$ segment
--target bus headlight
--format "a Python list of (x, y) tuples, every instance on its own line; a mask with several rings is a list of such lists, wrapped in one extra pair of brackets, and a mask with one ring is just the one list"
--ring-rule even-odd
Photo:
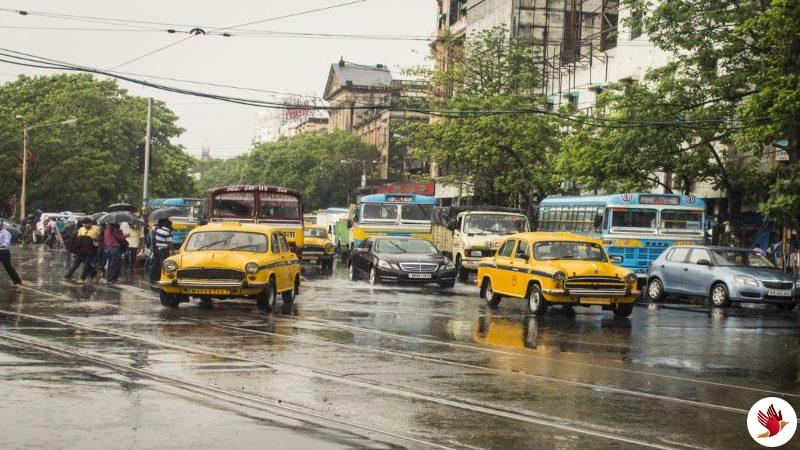
[(637, 275), (634, 273), (630, 273), (625, 276), (625, 280), (628, 285), (633, 285), (637, 283), (638, 279)]
[(258, 272), (260, 267), (258, 263), (252, 262), (250, 262), (245, 265), (245, 271), (250, 274), (254, 274)]
[(166, 273), (174, 273), (177, 269), (178, 267), (176, 262), (172, 260), (168, 260), (164, 262), (162, 266), (162, 270)]

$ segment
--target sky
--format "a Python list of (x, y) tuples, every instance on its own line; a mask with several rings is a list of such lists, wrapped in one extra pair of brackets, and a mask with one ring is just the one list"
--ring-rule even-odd
[[(198, 27), (207, 31), (345, 3), (354, 0), (238, 0), (227, 2), (204, 0), (139, 0), (132, 2), (97, 0), (0, 0), (0, 9), (32, 11), (27, 15), (0, 10), (0, 47), (87, 66), (108, 69), (127, 62), (114, 70), (146, 75), (316, 96), (322, 96), (330, 65), (341, 58), (361, 64), (385, 64), (394, 69), (427, 64), (428, 44), (423, 40), (393, 40), (338, 38), (309, 38), (277, 36), (227, 29), (231, 37), (216, 35), (194, 36), (180, 43), (189, 34), (168, 34), (165, 29), (185, 31)], [(273, 135), (280, 120), (279, 112), (161, 91), (121, 81), (120, 85), (135, 95), (148, 96), (164, 101), (180, 117), (179, 124), (187, 131), (176, 140), (191, 154), (199, 156), (203, 146), (208, 146), (213, 157), (228, 157), (246, 151), (254, 139), (267, 139)], [(241, 29), (302, 33), (428, 37), (435, 29), (436, 0), (364, 0), (350, 5), (246, 26)], [(152, 79), (152, 81), (204, 92), (275, 101), (273, 94)], [(176, 25), (138, 24), (156, 30), (136, 31), (115, 31), (127, 26), (37, 15), (32, 12), (110, 19), (123, 19)], [(15, 79), (18, 74), (39, 75), (55, 71), (23, 67), (0, 62), (0, 84)], [(173, 43), (177, 44), (136, 61), (126, 62)], [(90, 31), (50, 29), (46, 28), (94, 28)], [(99, 31), (95, 29), (117, 29), (113, 31)]]

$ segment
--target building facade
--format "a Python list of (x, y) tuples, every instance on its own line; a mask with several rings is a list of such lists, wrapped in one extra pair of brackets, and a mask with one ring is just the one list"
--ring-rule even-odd
[(313, 117), (309, 117), (304, 120), (295, 126), (294, 127), (294, 132), (296, 135), (301, 134), (321, 134), (328, 133), (329, 129), (329, 118)]

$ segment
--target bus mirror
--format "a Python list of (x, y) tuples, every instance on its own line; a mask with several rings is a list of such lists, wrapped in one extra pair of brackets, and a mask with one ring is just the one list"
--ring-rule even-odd
[(610, 259), (611, 263), (618, 264), (623, 262), (623, 257), (618, 255), (613, 255), (615, 256), (611, 256)]

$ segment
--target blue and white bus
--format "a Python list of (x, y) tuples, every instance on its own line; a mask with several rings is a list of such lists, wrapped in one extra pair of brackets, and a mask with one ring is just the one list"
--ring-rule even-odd
[(539, 231), (566, 231), (588, 235), (602, 240), (609, 256), (617, 260), (619, 265), (633, 271), (639, 276), (640, 284), (645, 281), (650, 264), (667, 248), (675, 244), (704, 243), (706, 229), (705, 204), (702, 200), (692, 196), (665, 194), (633, 193), (591, 196), (570, 196), (548, 197), (541, 202), (538, 217)]
[(358, 246), (366, 237), (383, 236), (394, 236), (417, 237), (431, 241), (431, 220), (436, 199), (432, 197), (410, 194), (374, 194), (365, 196), (355, 205), (349, 222), (350, 230), (349, 237), (351, 249)]

